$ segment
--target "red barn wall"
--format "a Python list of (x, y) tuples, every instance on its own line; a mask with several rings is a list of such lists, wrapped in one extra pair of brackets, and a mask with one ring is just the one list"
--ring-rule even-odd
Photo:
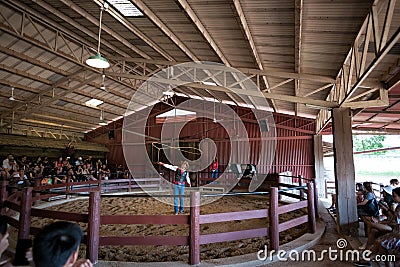
[[(275, 158), (272, 165), (269, 169), (268, 173), (277, 173), (287, 171), (291, 171), (293, 175), (301, 175), (307, 178), (314, 178), (313, 136), (315, 133), (315, 124), (314, 120), (281, 114), (273, 114), (276, 128), (276, 149)], [(197, 142), (203, 138), (207, 137), (215, 141), (217, 149), (217, 154), (220, 165), (223, 166), (228, 163), (231, 151), (231, 145), (226, 132), (222, 127), (215, 127), (214, 123), (207, 119), (200, 118), (194, 121), (190, 121), (182, 130), (180, 134), (180, 141)], [(94, 142), (105, 144), (110, 151), (107, 156), (108, 162), (111, 168), (119, 164), (126, 165), (123, 153), (122, 144), (122, 131), (123, 121), (121, 120), (87, 133), (84, 139)], [(265, 155), (259, 151), (259, 142), (256, 137), (260, 137), (259, 125), (255, 121), (251, 122), (251, 115), (244, 123), (250, 137), (252, 137), (250, 144), (250, 155), (235, 155), (237, 163), (257, 163), (260, 155), (268, 159), (272, 155)], [(156, 137), (160, 137), (162, 124), (156, 124), (155, 116), (150, 115), (147, 125), (147, 131), (150, 136)], [(160, 114), (160, 110), (165, 109), (165, 111), (171, 108), (159, 103), (153, 109), (154, 113)], [(248, 109), (235, 107), (237, 114), (249, 114)], [(269, 166), (257, 166), (259, 173), (265, 173)], [(250, 159), (250, 162), (242, 162), (246, 157)], [(110, 131), (113, 131), (113, 139), (110, 138)]]

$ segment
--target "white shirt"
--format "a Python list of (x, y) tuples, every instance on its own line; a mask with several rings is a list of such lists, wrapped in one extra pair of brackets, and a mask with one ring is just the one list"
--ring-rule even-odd
[(9, 161), (7, 157), (5, 160), (4, 158), (2, 165), (4, 169), (11, 169), (11, 164), (10, 166)]
[[(163, 166), (173, 171), (175, 171), (180, 167), (172, 165), (163, 163)], [(189, 185), (191, 185), (190, 179), (189, 176), (189, 172), (186, 170), (185, 169), (186, 173), (186, 180)]]

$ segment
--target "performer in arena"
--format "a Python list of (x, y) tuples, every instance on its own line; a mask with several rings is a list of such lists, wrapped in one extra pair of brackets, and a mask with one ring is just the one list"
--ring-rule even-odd
[[(175, 172), (175, 174), (173, 179), (174, 187), (174, 207), (175, 215), (179, 214), (180, 213), (184, 213), (184, 197), (185, 183), (187, 182), (190, 188), (190, 186), (191, 186), (188, 169), (189, 165), (187, 161), (183, 161), (181, 164), (180, 168), (177, 166), (172, 165), (159, 162), (159, 164)], [(178, 202), (179, 199), (179, 204)]]

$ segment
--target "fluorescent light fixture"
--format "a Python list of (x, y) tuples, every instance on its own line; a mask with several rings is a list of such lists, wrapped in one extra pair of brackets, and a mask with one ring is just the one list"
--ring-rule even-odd
[(97, 68), (108, 68), (110, 67), (110, 63), (108, 62), (106, 58), (102, 57), (99, 53), (97, 55), (91, 56), (86, 60), (86, 64), (92, 67)]
[(166, 91), (165, 92), (164, 90), (163, 95), (170, 96), (172, 96), (176, 93), (174, 91), (170, 90)]
[(85, 103), (87, 106), (96, 107), (103, 103), (103, 102), (104, 101), (100, 100), (94, 98), (92, 99), (91, 99), (85, 102)]
[(215, 82), (206, 81), (202, 82), (202, 83), (206, 85), (217, 86), (217, 84)]
[(126, 17), (138, 17), (143, 16), (143, 13), (134, 5), (128, 0), (107, 0), (113, 7), (117, 9), (120, 13)]
[(156, 116), (157, 118), (168, 117), (180, 116), (191, 115), (196, 115), (196, 113), (194, 112), (189, 111), (185, 110), (178, 109), (174, 109), (164, 113), (157, 116)]

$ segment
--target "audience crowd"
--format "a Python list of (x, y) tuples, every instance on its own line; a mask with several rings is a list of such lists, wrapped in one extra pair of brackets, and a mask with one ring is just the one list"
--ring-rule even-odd
[(85, 159), (78, 157), (75, 161), (70, 157), (60, 157), (56, 160), (52, 161), (46, 157), (38, 157), (35, 159), (31, 159), (25, 156), (22, 156), (16, 159), (12, 154), (8, 154), (6, 158), (2, 161), (2, 165), (0, 166), (1, 178), (6, 178), (11, 186), (16, 186), (20, 187), (29, 186), (34, 186), (34, 178), (40, 178), (42, 184), (53, 184), (66, 182), (68, 179), (72, 182), (103, 180), (107, 180), (110, 178), (127, 178), (127, 171), (120, 165), (116, 168), (114, 173), (111, 172), (104, 159), (94, 159), (90, 156)]

